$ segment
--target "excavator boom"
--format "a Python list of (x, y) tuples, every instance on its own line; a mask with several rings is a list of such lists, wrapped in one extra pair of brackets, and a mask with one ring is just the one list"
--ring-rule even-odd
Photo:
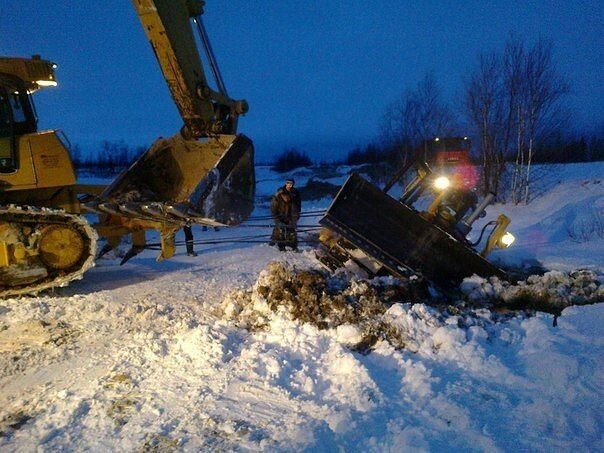
[[(187, 137), (196, 138), (218, 133), (229, 134), (236, 133), (237, 117), (247, 112), (247, 102), (237, 101), (228, 98), (201, 20), (201, 16), (205, 2), (198, 0), (132, 0), (177, 107), (184, 122), (184, 130)], [(207, 82), (191, 25), (191, 20), (195, 23), (200, 35), (212, 72), (217, 79), (218, 91), (212, 90)]]
[[(205, 2), (198, 0), (132, 0), (184, 124), (180, 132), (170, 138), (160, 138), (127, 171), (122, 174), (102, 193), (86, 206), (88, 210), (100, 214), (101, 222), (99, 233), (110, 238), (110, 243), (114, 247), (125, 232), (132, 232), (134, 245), (128, 256), (133, 256), (144, 246), (144, 240), (135, 241), (134, 236), (141, 237), (141, 230), (156, 229), (162, 236), (162, 252), (158, 259), (170, 258), (174, 252), (174, 233), (184, 225), (195, 223), (210, 225), (235, 225), (246, 219), (253, 210), (255, 183), (252, 141), (245, 136), (236, 134), (238, 116), (247, 111), (247, 102), (231, 100), (227, 95), (200, 18)], [(216, 76), (219, 91), (212, 90), (208, 84), (193, 32), (192, 22), (197, 26), (212, 72)]]

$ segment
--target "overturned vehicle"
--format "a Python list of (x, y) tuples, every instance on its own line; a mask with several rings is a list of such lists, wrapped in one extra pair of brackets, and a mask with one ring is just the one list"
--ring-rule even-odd
[[(477, 240), (471, 243), (468, 236), (476, 219), (485, 217), (485, 209), (496, 197), (490, 192), (480, 203), (475, 192), (461, 172), (451, 171), (448, 177), (433, 171), (427, 162), (421, 160), (402, 168), (384, 189), (380, 189), (357, 174), (352, 174), (338, 192), (320, 223), (323, 227), (320, 235), (321, 247), (318, 253), (320, 259), (331, 268), (347, 267), (370, 276), (386, 273), (399, 277), (419, 275), (441, 289), (455, 288), (464, 278), (475, 274), (486, 278), (493, 276), (510, 281), (506, 272), (487, 260), (486, 256), (495, 248), (508, 248), (515, 239), (507, 230), (511, 220), (503, 214), (496, 219), (485, 224)], [(396, 180), (415, 171), (415, 176), (398, 199), (388, 194)]]

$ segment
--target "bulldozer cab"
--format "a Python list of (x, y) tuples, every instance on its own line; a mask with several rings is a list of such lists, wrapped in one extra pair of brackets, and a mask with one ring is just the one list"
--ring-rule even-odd
[(37, 130), (36, 119), (30, 97), (24, 83), (16, 77), (5, 74), (0, 74), (0, 173), (11, 173), (17, 170), (18, 167), (16, 147), (17, 145), (16, 141), (18, 136), (34, 132)]

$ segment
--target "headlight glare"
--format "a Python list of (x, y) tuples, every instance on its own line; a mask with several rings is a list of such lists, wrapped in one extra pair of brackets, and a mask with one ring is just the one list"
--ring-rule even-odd
[(450, 185), (450, 179), (445, 176), (441, 176), (437, 178), (436, 178), (434, 182), (434, 187), (438, 190), (443, 190), (447, 189)]
[(506, 232), (501, 238), (499, 242), (500, 242), (502, 247), (505, 248), (509, 247), (515, 240), (515, 239), (514, 235), (509, 232)]

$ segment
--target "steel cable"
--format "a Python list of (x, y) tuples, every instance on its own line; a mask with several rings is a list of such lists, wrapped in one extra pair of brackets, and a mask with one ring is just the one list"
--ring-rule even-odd
[[(248, 235), (229, 237), (222, 237), (211, 239), (197, 239), (192, 242), (193, 245), (211, 245), (231, 243), (267, 243), (270, 239), (273, 233), (261, 233), (263, 234)], [(298, 233), (307, 233), (318, 232), (321, 228), (320, 226), (304, 225), (301, 227), (296, 228)], [(146, 249), (157, 250), (161, 247), (161, 243), (150, 243), (145, 246)], [(298, 243), (316, 243), (316, 240), (300, 239)], [(175, 246), (182, 246), (186, 245), (186, 241), (175, 241)]]
[[(272, 237), (272, 233), (267, 233), (244, 235), (229, 237), (221, 237), (210, 239), (197, 239), (192, 242), (193, 245), (214, 245), (232, 243), (268, 243)], [(321, 227), (315, 224), (304, 224), (295, 226), (297, 233), (314, 233), (319, 231)], [(224, 227), (229, 229), (236, 228), (275, 228), (275, 223), (261, 223), (257, 224), (251, 223), (244, 223), (234, 227)], [(304, 211), (300, 213), (300, 218), (316, 217), (325, 214), (326, 210), (314, 210), (312, 211)], [(272, 220), (275, 218), (271, 215), (265, 215), (263, 216), (250, 216), (247, 221), (253, 221)], [(143, 248), (151, 250), (161, 250), (161, 243), (147, 243)], [(303, 239), (299, 239), (297, 243), (316, 243), (316, 240)], [(175, 241), (174, 245), (180, 247), (186, 245), (186, 241)]]

